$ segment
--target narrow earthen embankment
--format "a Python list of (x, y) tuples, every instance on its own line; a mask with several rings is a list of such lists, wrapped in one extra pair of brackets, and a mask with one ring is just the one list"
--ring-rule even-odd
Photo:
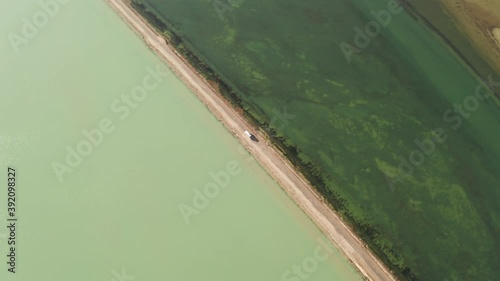
[(110, 5), (157, 54), (160, 58), (166, 62), (179, 78), (183, 80), (209, 109), (223, 124), (253, 155), (256, 159), (280, 185), (296, 203), (315, 223), (325, 234), (350, 260), (368, 280), (379, 281), (397, 280), (385, 266), (368, 248), (351, 229), (325, 202), (313, 187), (273, 145), (269, 142), (264, 134), (257, 132), (253, 132), (261, 142), (254, 142), (243, 135), (244, 130), (253, 127), (230, 106), (210, 85), (205, 79), (201, 76), (157, 34), (146, 22), (121, 0), (107, 0)]

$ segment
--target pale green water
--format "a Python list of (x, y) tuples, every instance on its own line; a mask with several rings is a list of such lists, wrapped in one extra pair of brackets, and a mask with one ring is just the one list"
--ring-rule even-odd
[[(161, 62), (125, 25), (102, 0), (73, 1), (66, 5), (16, 54), (7, 39), (8, 32), (20, 33), (23, 16), (30, 18), (41, 9), (36, 1), (4, 1), (0, 6), (0, 31), (2, 35), (0, 51), (0, 150), (0, 213), (1, 217), (0, 240), (1, 255), (0, 280), (45, 281), (167, 280), (172, 281), (281, 280), (284, 272), (312, 255), (322, 235), (307, 218), (256, 163), (238, 150), (239, 145), (185, 86), (171, 74), (156, 88), (123, 121), (110, 107), (113, 101), (142, 83), (148, 65), (154, 68)], [(52, 161), (64, 162), (66, 145), (73, 147), (83, 139), (81, 129), (95, 129), (103, 118), (109, 118), (116, 128), (71, 172), (63, 175), (63, 182), (59, 182), (51, 166)], [(230, 184), (186, 225), (177, 205), (191, 202), (194, 188), (200, 189), (211, 180), (209, 172), (223, 170), (230, 161), (238, 162), (243, 172), (232, 177)], [(13, 164), (18, 170), (17, 274), (7, 273), (5, 236), (6, 168)], [(361, 280), (360, 276), (339, 252), (335, 251), (326, 262), (319, 262), (318, 268), (310, 273), (308, 280)], [(123, 269), (133, 278), (120, 280), (112, 274)]]

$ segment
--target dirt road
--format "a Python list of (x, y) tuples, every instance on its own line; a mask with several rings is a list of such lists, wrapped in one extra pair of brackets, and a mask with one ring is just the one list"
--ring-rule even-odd
[(110, 5), (145, 41), (197, 95), (211, 111), (224, 125), (253, 155), (258, 161), (300, 207), (347, 257), (368, 280), (380, 281), (397, 280), (356, 235), (324, 201), (307, 180), (300, 174), (295, 171), (291, 163), (277, 150), (269, 143), (264, 135), (258, 132), (252, 132), (261, 142), (253, 142), (242, 133), (253, 126), (245, 121), (215, 90), (210, 87), (207, 81), (203, 78), (187, 63), (179, 56), (171, 46), (165, 44), (165, 40), (159, 36), (146, 22), (121, 0), (107, 0)]

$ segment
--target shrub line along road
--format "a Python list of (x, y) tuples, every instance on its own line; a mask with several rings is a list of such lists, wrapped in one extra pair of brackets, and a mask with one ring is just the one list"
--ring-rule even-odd
[(111, 7), (119, 14), (121, 18), (129, 24), (160, 57), (164, 61), (169, 65), (173, 72), (189, 86), (209, 109), (239, 141), (257, 160), (288, 194), (325, 234), (350, 260), (368, 280), (379, 281), (397, 280), (386, 267), (357, 236), (355, 232), (338, 216), (305, 178), (293, 168), (292, 164), (270, 143), (265, 135), (257, 131), (252, 132), (261, 142), (254, 142), (244, 135), (243, 132), (254, 127), (240, 115), (212, 88), (206, 80), (202, 77), (170, 46), (134, 11), (121, 0), (107, 0)]

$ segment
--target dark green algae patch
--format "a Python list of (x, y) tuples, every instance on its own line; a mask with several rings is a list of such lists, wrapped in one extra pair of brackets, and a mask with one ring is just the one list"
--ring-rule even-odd
[[(374, 19), (371, 12), (387, 9), (388, 1), (272, 0), (190, 1), (141, 0), (133, 2), (133, 6), (146, 18), (208, 79), (217, 84), (222, 94), (242, 110), (245, 116), (262, 128), (335, 208), (402, 280), (496, 280), (500, 273), (500, 115), (497, 99), (458, 56), (436, 35), (404, 11), (393, 15), (390, 22), (348, 61), (339, 46), (342, 42), (355, 46), (355, 27), (362, 29)], [(495, 82), (494, 77), (488, 82), (490, 90), (500, 92), (500, 82)]]

